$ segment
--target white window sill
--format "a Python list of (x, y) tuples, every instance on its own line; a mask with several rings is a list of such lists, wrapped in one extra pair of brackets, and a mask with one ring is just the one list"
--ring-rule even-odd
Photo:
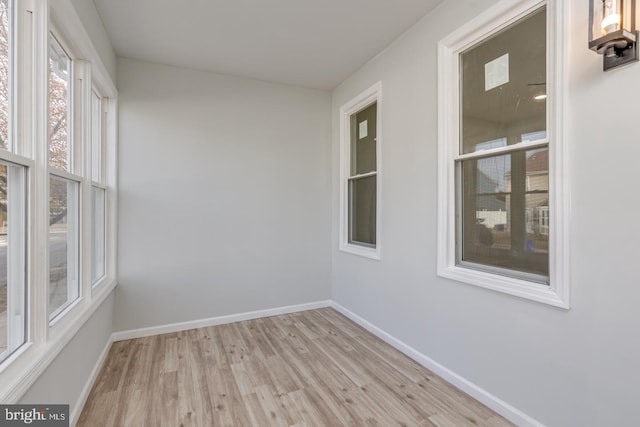
[(561, 308), (569, 309), (569, 304), (567, 299), (552, 286), (535, 282), (525, 280), (459, 266), (449, 266), (438, 269), (438, 276), (446, 278), (515, 296)]
[(107, 284), (90, 300), (80, 300), (72, 305), (74, 309), (66, 313), (61, 319), (60, 323), (56, 324), (55, 330), (52, 329), (48, 341), (39, 343), (27, 342), (0, 365), (0, 402), (9, 404), (17, 402), (46, 369), (49, 365), (102, 304), (116, 286), (116, 281), (112, 280)]
[(351, 244), (341, 244), (340, 251), (343, 252), (368, 258), (379, 261), (381, 258), (379, 247), (369, 247)]

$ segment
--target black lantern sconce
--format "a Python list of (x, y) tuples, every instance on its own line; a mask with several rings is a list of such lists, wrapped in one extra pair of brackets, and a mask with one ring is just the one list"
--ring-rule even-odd
[(590, 6), (589, 49), (603, 55), (603, 71), (638, 60), (638, 32), (636, 28), (636, 9), (635, 0), (590, 0)]

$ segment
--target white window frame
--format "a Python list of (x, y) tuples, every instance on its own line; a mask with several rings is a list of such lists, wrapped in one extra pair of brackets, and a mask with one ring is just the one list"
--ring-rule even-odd
[[(566, 2), (533, 0), (503, 0), (438, 42), (438, 235), (437, 275), (442, 277), (566, 309), (570, 309), (569, 244), (569, 197), (568, 148), (565, 125), (567, 88), (566, 57)], [(549, 145), (549, 192), (550, 222), (549, 259), (549, 284), (541, 284), (524, 276), (519, 278), (510, 277), (488, 269), (481, 271), (456, 264), (456, 162), (468, 156), (459, 154), (459, 102), (460, 98), (459, 75), (459, 54), (545, 5), (547, 9), (547, 139), (520, 143), (519, 148), (532, 148)], [(482, 153), (497, 154), (505, 149), (497, 148)]]
[[(80, 237), (81, 231), (81, 223), (80, 219), (81, 215), (81, 181), (78, 181), (77, 177), (59, 170), (55, 170), (50, 172), (49, 176), (50, 180), (54, 179), (75, 185), (75, 189), (71, 192), (68, 185), (67, 190), (67, 268), (67, 301), (58, 307), (49, 314), (49, 321), (51, 325), (56, 323), (60, 317), (64, 316), (67, 312), (83, 294), (81, 287), (81, 261), (80, 257), (82, 241)], [(48, 300), (51, 285), (50, 280), (48, 280)], [(51, 256), (49, 248), (49, 257)]]
[[(108, 277), (107, 265), (108, 254), (107, 250), (108, 246), (108, 194), (109, 190), (105, 182), (106, 161), (107, 131), (109, 128), (109, 99), (103, 96), (101, 91), (94, 85), (91, 90), (90, 97), (90, 124), (91, 130), (89, 148), (86, 161), (90, 169), (87, 172), (87, 177), (90, 181), (89, 191), (87, 197), (91, 201), (90, 216), (91, 236), (90, 240), (91, 248), (91, 260), (90, 264), (91, 268), (90, 276), (93, 290), (107, 282), (106, 278)], [(103, 264), (101, 268), (104, 274), (94, 280), (93, 275), (93, 266), (94, 250), (93, 239), (94, 235), (93, 228), (94, 215), (93, 190), (95, 187), (104, 191), (103, 218), (105, 228), (103, 233), (101, 245), (104, 256), (99, 262)], [(93, 108), (97, 106), (97, 118)], [(94, 151), (98, 147), (98, 154)]]
[[(381, 155), (382, 138), (381, 123), (382, 82), (377, 82), (345, 104), (340, 109), (340, 199), (339, 250), (345, 252), (377, 260), (381, 260), (381, 208), (382, 204), (381, 177), (382, 168)], [(351, 175), (351, 117), (376, 102), (376, 171), (366, 175), (376, 175), (376, 246), (361, 245), (350, 242), (349, 236), (350, 228), (349, 224), (350, 218), (349, 185), (349, 181), (353, 179)]]
[[(117, 150), (117, 90), (79, 18), (71, 0), (19, 0), (16, 12), (16, 56), (15, 75), (20, 76), (20, 81), (15, 88), (14, 143), (13, 152), (0, 150), (0, 159), (27, 167), (27, 283), (27, 341), (0, 364), (0, 401), (4, 403), (16, 403), (32, 385), (112, 292), (116, 284), (117, 186), (116, 172)], [(49, 181), (51, 174), (79, 182), (79, 263), (80, 297), (50, 323), (48, 312), (48, 295), (49, 269), (48, 263)], [(75, 63), (72, 72), (75, 108), (69, 130), (73, 138), (72, 168), (69, 172), (49, 168), (47, 80), (48, 39), (51, 29)], [(91, 284), (90, 205), (91, 178), (90, 153), (90, 93), (93, 85), (105, 99), (110, 113), (106, 119), (103, 179), (107, 200), (107, 274), (94, 289)]]
[[(27, 229), (28, 193), (28, 175), (29, 163), (25, 161), (21, 164), (5, 161), (7, 157), (16, 158), (7, 151), (0, 149), (0, 158), (7, 167), (7, 200), (8, 204), (7, 215), (11, 220), (7, 226), (7, 236), (13, 236), (6, 250), (7, 258), (7, 300), (6, 347), (8, 352), (16, 342), (21, 344), (11, 351), (18, 350), (28, 340), (28, 325), (24, 322), (28, 321), (28, 311), (26, 303), (28, 287), (26, 273), (27, 261), (26, 256), (28, 231)], [(22, 284), (17, 293), (14, 287), (17, 284)], [(19, 172), (11, 167), (11, 163), (15, 167), (22, 167)], [(17, 185), (10, 190), (11, 180)]]
[[(77, 95), (76, 80), (78, 72), (76, 60), (66, 42), (59, 34), (55, 27), (50, 26), (49, 36), (53, 38), (69, 59), (69, 67), (68, 98), (69, 104), (67, 108), (67, 169), (61, 169), (53, 167), (49, 164), (50, 169), (56, 171), (61, 171), (70, 174), (78, 174), (78, 159), (76, 154), (79, 148), (76, 143), (76, 130), (74, 127), (78, 118), (76, 116), (78, 112), (74, 105), (77, 103)], [(50, 117), (48, 113), (47, 118), (47, 123), (49, 123)]]
[[(30, 51), (23, 48), (24, 38), (17, 30), (23, 22), (23, 17), (19, 12), (22, 8), (17, 0), (9, 0), (10, 23), (9, 46), (10, 63), (9, 78), (9, 92), (10, 98), (7, 149), (0, 149), (0, 160), (7, 165), (7, 198), (8, 204), (7, 215), (12, 217), (7, 227), (8, 236), (15, 236), (7, 247), (7, 322), (6, 327), (7, 351), (16, 343), (22, 343), (1, 359), (0, 363), (5, 364), (22, 352), (28, 345), (31, 323), (29, 316), (31, 312), (27, 304), (29, 288), (26, 269), (29, 261), (26, 255), (29, 246), (28, 213), (31, 207), (29, 183), (29, 170), (33, 168), (34, 162), (23, 154), (30, 152), (27, 147), (31, 135), (30, 130), (25, 129), (18, 113), (24, 103), (25, 92), (29, 91), (29, 85), (22, 73), (28, 63)], [(22, 171), (18, 172), (8, 165), (23, 167)], [(14, 181), (17, 185), (9, 191), (10, 181)], [(22, 285), (18, 293), (12, 285), (18, 284)], [(18, 173), (22, 176), (13, 175), (13, 180), (11, 175)], [(22, 83), (19, 87), (17, 81)]]
[[(56, 177), (77, 184), (75, 194), (71, 194), (75, 199), (75, 205), (73, 210), (68, 212), (68, 241), (76, 244), (67, 247), (67, 302), (49, 314), (49, 325), (54, 325), (75, 308), (77, 304), (86, 293), (83, 288), (84, 260), (87, 247), (84, 236), (83, 224), (85, 217), (83, 186), (83, 176), (85, 172), (83, 154), (86, 149), (86, 107), (85, 103), (86, 93), (86, 82), (89, 77), (89, 66), (86, 62), (79, 59), (65, 38), (53, 23), (49, 23), (49, 35), (53, 37), (69, 57), (70, 74), (69, 87), (67, 128), (68, 140), (68, 171), (53, 167), (49, 164), (49, 179)], [(50, 117), (47, 113), (47, 129), (48, 131)], [(48, 145), (47, 140), (47, 151), (50, 156)]]

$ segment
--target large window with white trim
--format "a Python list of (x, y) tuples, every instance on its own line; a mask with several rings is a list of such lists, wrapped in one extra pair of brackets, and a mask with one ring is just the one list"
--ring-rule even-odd
[(116, 158), (115, 121), (107, 113), (114, 115), (117, 107), (115, 87), (86, 34), (78, 17), (68, 12), (72, 4), (67, 1), (0, 0), (0, 401), (8, 403), (16, 402), (44, 369), (111, 292), (115, 284), (115, 162)]
[(441, 276), (568, 308), (568, 289), (565, 252), (567, 231), (563, 219), (566, 214), (563, 188), (565, 172), (562, 167), (564, 141), (562, 131), (563, 69), (558, 40), (563, 37), (562, 6), (554, 2), (524, 0), (519, 2), (502, 2), (440, 43), (440, 122), (439, 249), (438, 271)]
[(380, 257), (380, 120), (381, 84), (379, 83), (365, 91), (341, 108), (341, 221), (340, 225), (341, 231), (340, 250), (376, 259)]

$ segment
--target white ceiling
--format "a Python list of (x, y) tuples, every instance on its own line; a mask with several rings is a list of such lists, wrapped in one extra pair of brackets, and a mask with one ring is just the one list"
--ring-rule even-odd
[(443, 0), (94, 0), (117, 56), (265, 80), (322, 89), (332, 89), (374, 56)]

